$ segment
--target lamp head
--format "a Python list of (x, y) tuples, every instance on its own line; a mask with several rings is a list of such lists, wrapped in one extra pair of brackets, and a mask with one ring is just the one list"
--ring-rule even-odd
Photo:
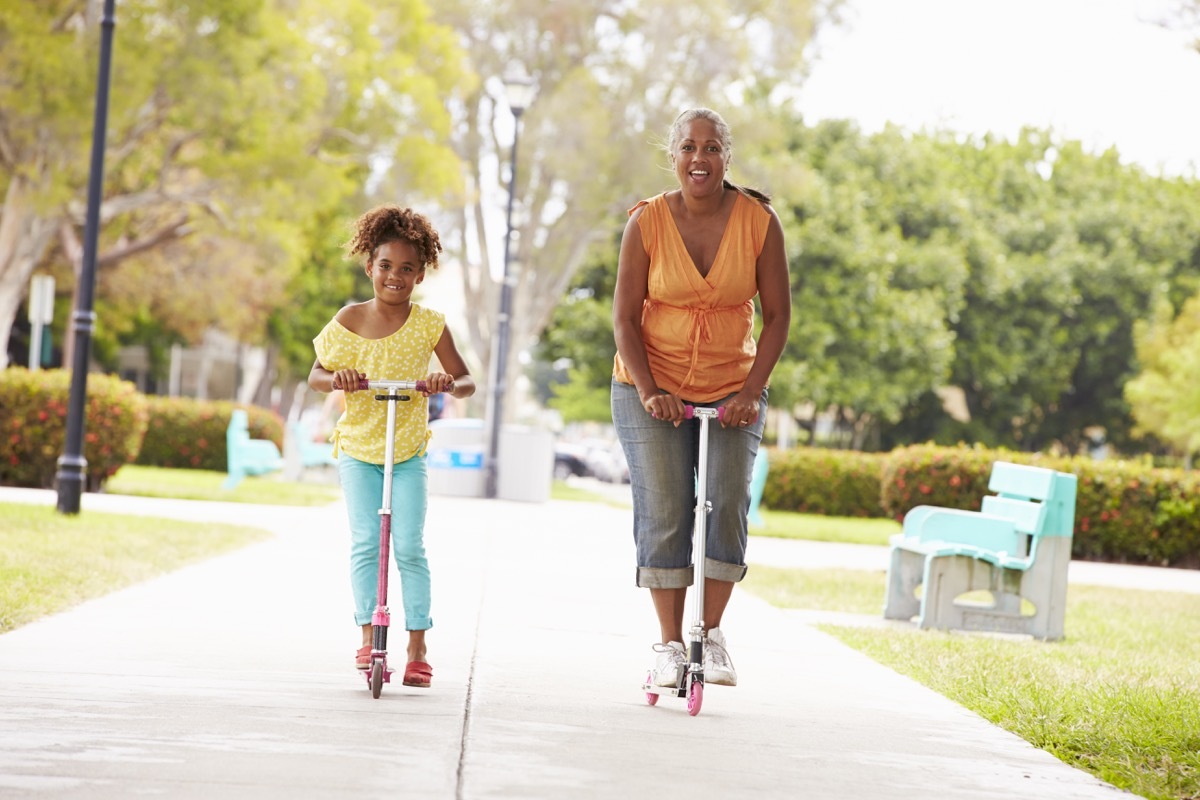
[(535, 91), (535, 85), (531, 79), (520, 76), (511, 76), (504, 79), (507, 100), (514, 117), (520, 117), (532, 102)]

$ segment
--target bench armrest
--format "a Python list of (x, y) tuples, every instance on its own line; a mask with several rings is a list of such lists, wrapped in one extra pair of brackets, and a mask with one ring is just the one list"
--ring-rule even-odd
[(970, 511), (924, 506), (919, 506), (905, 516), (902, 532), (903, 538), (909, 542), (963, 545), (997, 553), (1017, 554), (1022, 552), (1021, 542), (1013, 521), (993, 515)]

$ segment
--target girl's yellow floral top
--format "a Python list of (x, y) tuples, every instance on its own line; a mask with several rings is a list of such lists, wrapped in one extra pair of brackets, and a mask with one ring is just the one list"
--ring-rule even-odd
[[(317, 358), (322, 366), (331, 371), (353, 367), (369, 379), (390, 380), (421, 380), (428, 374), (434, 349), (444, 330), (445, 317), (438, 312), (413, 304), (409, 318), (399, 330), (384, 339), (366, 339), (350, 331), (335, 320), (331, 320), (313, 341)], [(338, 421), (332, 436), (335, 456), (342, 452), (361, 461), (382, 465), (385, 455), (387, 401), (374, 400), (376, 392), (368, 389), (346, 394), (346, 409)], [(398, 463), (417, 455), (423, 455), (428, 438), (428, 399), (414, 390), (410, 400), (397, 402), (394, 461)]]

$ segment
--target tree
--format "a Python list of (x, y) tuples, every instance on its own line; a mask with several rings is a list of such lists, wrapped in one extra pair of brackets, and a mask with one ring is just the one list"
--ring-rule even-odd
[(504, 206), (512, 118), (502, 96), (502, 78), (517, 68), (535, 81), (538, 95), (522, 119), (516, 193), (515, 285), (510, 364), (537, 339), (593, 246), (604, 246), (624, 226), (624, 211), (640, 198), (670, 187), (671, 177), (647, 140), (664, 132), (677, 113), (689, 105), (709, 105), (727, 111), (748, 94), (795, 82), (803, 75), (804, 51), (817, 20), (837, 4), (794, 0), (766, 4), (749, 0), (702, 0), (687, 7), (689, 16), (712, 24), (662, 24), (679, 16), (679, 5), (662, 0), (632, 3), (617, 0), (583, 0), (571, 3), (545, 3), (538, 0), (448, 0), (438, 3), (438, 17), (458, 31), (481, 83), (455, 110), (454, 146), (466, 171), (466, 198), (448, 224), (457, 257), (463, 265), (464, 297), (472, 313), (468, 337), (487, 374), (499, 292), (494, 270), (504, 233), (489, 212)]
[[(467, 80), (451, 31), (432, 22), (424, 0), (197, 0), (184, 4), (131, 0), (119, 4), (110, 107), (97, 297), (132, 316), (148, 312), (187, 338), (212, 323), (241, 338), (261, 342), (269, 313), (288, 299), (287, 288), (304, 256), (305, 231), (314, 218), (359, 192), (374, 162), (388, 160), (430, 194), (446, 190), (457, 179), (457, 161), (445, 143), (451, 121), (442, 102)], [(99, 2), (85, 0), (7, 4), (0, 19), (0, 208), (0, 345), (4, 344), (33, 269), (50, 259), (78, 264), (92, 114)]]
[(1124, 394), (1131, 406), (1139, 430), (1156, 436), (1173, 447), (1190, 466), (1192, 457), (1200, 448), (1200, 384), (1194, 379), (1200, 369), (1200, 294), (1187, 300), (1178, 315), (1172, 319), (1173, 309), (1166, 300), (1159, 304), (1152, 320), (1139, 323), (1136, 327), (1136, 348), (1141, 372), (1124, 386)]

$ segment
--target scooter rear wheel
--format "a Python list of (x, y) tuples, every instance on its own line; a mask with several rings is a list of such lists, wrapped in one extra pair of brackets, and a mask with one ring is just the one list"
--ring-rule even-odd
[[(658, 693), (649, 692), (645, 693), (647, 703), (652, 706), (656, 705), (659, 697)], [(646, 680), (647, 684), (649, 684), (651, 680), (652, 674), (648, 672)]]
[(381, 659), (373, 662), (371, 669), (370, 680), (370, 687), (373, 698), (378, 699), (381, 695), (384, 673), (384, 665)]

